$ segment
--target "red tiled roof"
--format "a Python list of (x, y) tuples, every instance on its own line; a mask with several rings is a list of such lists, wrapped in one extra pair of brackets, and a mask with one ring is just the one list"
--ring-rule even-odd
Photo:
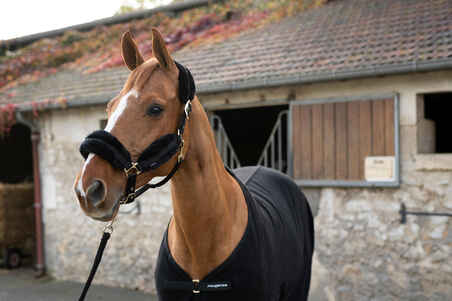
[[(320, 81), (386, 74), (402, 73), (427, 70), (452, 69), (452, 0), (335, 0), (325, 6), (305, 12), (299, 15), (216, 44), (190, 49), (185, 49), (174, 54), (175, 58), (190, 68), (195, 78), (199, 93), (207, 92), (295, 83)], [(46, 79), (14, 89), (14, 95), (0, 97), (0, 103), (21, 103), (31, 99), (63, 98), (77, 104), (86, 104), (104, 101), (119, 91), (128, 73), (125, 67), (107, 69), (95, 74), (83, 74), (76, 70), (66, 70)]]
[(388, 74), (398, 71), (402, 72), (444, 67), (452, 69), (452, 0), (343, 0), (330, 3), (323, 7), (303, 13), (280, 23), (213, 46), (180, 53), (180, 60), (191, 67), (201, 91), (211, 91), (277, 84), (284, 82), (302, 82), (324, 80), (339, 77)]

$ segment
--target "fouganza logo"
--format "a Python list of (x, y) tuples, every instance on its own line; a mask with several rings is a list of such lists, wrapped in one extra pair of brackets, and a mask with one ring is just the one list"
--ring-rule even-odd
[(228, 288), (229, 286), (229, 284), (227, 283), (216, 283), (214, 284), (207, 284), (207, 288)]

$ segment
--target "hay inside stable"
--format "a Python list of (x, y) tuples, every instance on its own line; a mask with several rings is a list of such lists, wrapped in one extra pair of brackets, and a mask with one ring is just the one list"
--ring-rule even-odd
[(34, 196), (33, 183), (8, 184), (4, 183), (0, 183), (0, 247), (8, 247), (23, 248), (31, 243), (28, 241), (33, 240), (34, 226), (34, 207), (33, 209)]

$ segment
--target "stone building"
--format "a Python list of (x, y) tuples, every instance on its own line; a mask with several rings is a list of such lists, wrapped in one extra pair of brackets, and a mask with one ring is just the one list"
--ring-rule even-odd
[[(324, 5), (254, 30), (247, 31), (217, 43), (182, 50), (174, 53), (175, 58), (190, 68), (196, 80), (199, 98), (210, 115), (220, 149), (228, 165), (262, 164), (277, 168), (291, 175), (307, 195), (315, 214), (316, 244), (311, 291), (312, 300), (449, 300), (452, 295), (452, 220), (447, 217), (408, 216), (405, 224), (401, 223), (400, 209), (403, 202), (411, 211), (452, 212), (452, 144), (448, 138), (450, 127), (448, 113), (452, 108), (452, 0), (374, 0), (334, 0)], [(105, 123), (105, 103), (120, 90), (128, 74), (125, 67), (115, 67), (87, 75), (73, 70), (64, 70), (36, 82), (15, 87), (13, 97), (2, 96), (1, 103), (22, 103), (39, 93), (39, 99), (65, 97), (64, 109), (58, 104), (49, 104), (39, 114), (39, 118), (31, 119), (33, 106), (20, 106), (17, 112), (18, 121), (33, 120), (33, 127), (40, 132), (39, 156), (43, 209), (45, 264), (48, 273), (57, 278), (84, 281), (96, 249), (103, 225), (84, 217), (72, 192), (73, 180), (83, 162), (76, 149), (85, 136)], [(154, 292), (153, 271), (162, 235), (171, 215), (169, 186), (142, 195), (137, 206), (124, 208), (96, 278), (96, 282)]]

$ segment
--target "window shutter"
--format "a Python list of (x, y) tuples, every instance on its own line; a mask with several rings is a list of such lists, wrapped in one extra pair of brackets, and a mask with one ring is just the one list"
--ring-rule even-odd
[(340, 102), (312, 103), (308, 104), (298, 103), (292, 105), (292, 137), (293, 171), (294, 178), (300, 180), (329, 180), (352, 181), (364, 181), (364, 165), (366, 156), (395, 156), (394, 137), (395, 133), (394, 114), (394, 98), (386, 99), (359, 100)]

